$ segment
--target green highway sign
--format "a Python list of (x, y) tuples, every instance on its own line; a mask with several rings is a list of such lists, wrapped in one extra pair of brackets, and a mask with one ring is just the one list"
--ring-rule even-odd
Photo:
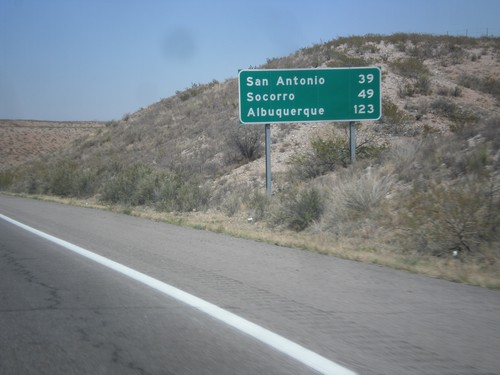
[(349, 121), (378, 120), (381, 116), (381, 70), (377, 67), (356, 67), (352, 68), (287, 69), (282, 70), (266, 69), (248, 69), (239, 71), (239, 109), (240, 121), (244, 124), (277, 123), (313, 122), (324, 121)]

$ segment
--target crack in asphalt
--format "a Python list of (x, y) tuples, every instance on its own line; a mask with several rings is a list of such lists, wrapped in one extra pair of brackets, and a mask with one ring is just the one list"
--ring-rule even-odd
[(62, 298), (59, 293), (59, 288), (50, 285), (42, 281), (29, 270), (21, 261), (35, 259), (33, 258), (16, 258), (13, 252), (2, 248), (0, 248), (2, 252), (1, 258), (4, 260), (6, 265), (11, 267), (13, 272), (21, 276), (24, 280), (30, 284), (33, 284), (40, 287), (45, 290), (46, 290), (47, 296), (44, 300), (48, 303), (49, 306), (33, 308), (40, 310), (53, 310), (58, 308), (62, 303)]

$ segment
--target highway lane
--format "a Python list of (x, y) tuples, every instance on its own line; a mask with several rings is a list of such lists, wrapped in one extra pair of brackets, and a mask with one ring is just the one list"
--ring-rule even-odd
[(293, 360), (242, 334), (196, 310), (81, 257), (76, 256), (47, 241), (0, 221), (0, 374), (299, 374), (316, 373)]
[[(497, 354), (500, 347), (500, 298), (497, 292), (409, 274), (380, 267), (341, 260), (304, 251), (282, 248), (201, 231), (191, 230), (102, 211), (70, 207), (51, 203), (0, 196), (0, 213), (95, 252), (191, 293), (265, 327), (361, 374), (499, 374), (500, 362)], [(301, 372), (307, 370), (281, 355), (256, 343), (257, 348), (250, 351), (250, 362), (259, 362), (251, 354), (261, 351), (277, 358), (280, 370)], [(128, 280), (124, 288), (139, 298), (152, 293), (158, 303), (149, 302), (145, 306), (163, 306), (164, 298), (144, 287), (130, 287)], [(60, 257), (74, 263), (92, 264), (51, 246), (51, 253), (57, 254), (55, 265)], [(113, 285), (113, 280), (122, 280), (122, 275), (107, 276), (100, 286)], [(217, 332), (233, 331), (225, 328), (209, 330), (218, 338), (231, 337)], [(69, 295), (81, 284), (67, 281)], [(171, 373), (191, 373), (180, 365)], [(155, 323), (145, 322), (142, 329), (151, 332), (147, 327), (155, 327)], [(224, 367), (227, 373), (235, 372), (231, 364)], [(224, 373), (217, 369), (207, 369), (208, 373)], [(30, 254), (20, 254), (21, 259), (30, 259)], [(210, 353), (207, 358), (217, 358), (220, 354)], [(68, 348), (76, 341), (68, 337)], [(9, 358), (17, 357), (19, 351), (15, 350)], [(12, 285), (5, 281), (2, 275), (2, 285)], [(101, 332), (94, 327), (93, 336)], [(207, 359), (212, 364), (220, 361)], [(1, 228), (8, 226), (0, 221)], [(119, 293), (107, 292), (114, 296)]]

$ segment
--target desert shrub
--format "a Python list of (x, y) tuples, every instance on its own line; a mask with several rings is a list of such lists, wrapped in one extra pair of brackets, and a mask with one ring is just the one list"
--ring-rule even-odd
[(345, 167), (350, 163), (349, 145), (349, 141), (347, 137), (335, 136), (325, 138), (317, 137), (312, 139), (310, 143), (313, 154), (314, 154), (315, 164), (320, 168), (321, 174), (327, 171), (334, 171), (338, 166)]
[(244, 186), (230, 186), (228, 191), (223, 191), (223, 197), (213, 197), (210, 203), (213, 207), (221, 208), (223, 212), (232, 217), (241, 212), (247, 217), (251, 217), (255, 221), (263, 220), (269, 215), (271, 204), (271, 198), (266, 194), (260, 191), (258, 187), (248, 185)]
[(398, 87), (398, 94), (400, 98), (412, 97), (416, 95), (428, 95), (432, 93), (431, 86), (431, 82), (429, 76), (423, 75), (413, 80), (406, 80), (403, 84)]
[(161, 176), (162, 178), (156, 203), (156, 207), (161, 210), (174, 211), (179, 211), (183, 212), (204, 209), (208, 204), (210, 196), (210, 192), (208, 188), (202, 184), (200, 180), (195, 176), (190, 176), (178, 171), (176, 172), (171, 172)]
[(396, 73), (404, 77), (410, 78), (417, 79), (423, 76), (429, 76), (430, 74), (429, 70), (423, 63), (421, 59), (412, 57), (403, 59), (401, 58), (396, 60), (390, 64), (391, 69)]
[(349, 144), (349, 138), (333, 134), (326, 137), (316, 136), (310, 141), (310, 150), (303, 153), (299, 153), (292, 156), (290, 160), (292, 173), (300, 179), (310, 179), (324, 174), (330, 171), (333, 171), (338, 168), (345, 167), (349, 164), (350, 159)]
[(381, 175), (369, 172), (359, 175), (354, 175), (351, 179), (344, 181), (339, 190), (343, 199), (343, 203), (348, 210), (355, 215), (366, 215), (375, 207), (379, 205), (382, 200), (388, 193), (393, 183), (393, 178), (389, 175)]
[(66, 197), (88, 197), (95, 194), (98, 183), (97, 172), (89, 168), (85, 168), (74, 161), (60, 160), (50, 163), (41, 161), (32, 163), (16, 169), (16, 170), (4, 172), (3, 185), (4, 188), (15, 192), (33, 194), (48, 194)]
[(462, 75), (458, 83), (468, 88), (478, 90), (484, 93), (490, 94), (500, 101), (500, 80), (492, 77), (481, 77), (470, 75)]
[(218, 84), (218, 81), (214, 79), (213, 81), (207, 84), (202, 84), (192, 83), (191, 88), (188, 88), (183, 91), (176, 91), (176, 95), (180, 98), (180, 100), (184, 102), (191, 98), (193, 98), (199, 95)]
[(500, 117), (492, 117), (488, 119), (483, 119), (474, 124), (475, 125), (462, 128), (461, 131), (456, 132), (457, 139), (473, 144), (484, 142), (491, 149), (490, 151), (494, 156), (500, 149)]
[(438, 98), (432, 102), (431, 107), (439, 113), (444, 115), (447, 117), (451, 117), (459, 110), (457, 105), (453, 102), (449, 100), (442, 98)]
[(189, 211), (204, 208), (207, 204), (209, 198), (209, 194), (206, 189), (198, 180), (195, 176), (189, 176), (184, 173), (177, 171), (160, 171), (143, 164), (136, 164), (129, 166), (119, 166), (117, 170), (104, 182), (101, 195), (101, 200), (105, 202), (116, 203), (133, 206), (142, 205), (150, 205), (160, 210), (175, 211)]
[(358, 229), (371, 227), (375, 222), (379, 228), (387, 215), (385, 208), (386, 198), (395, 185), (396, 180), (392, 172), (378, 166), (363, 168), (352, 167), (334, 175), (330, 175), (324, 182), (326, 194), (325, 203), (325, 211), (321, 220), (320, 227), (327, 232), (334, 233), (338, 236), (351, 236)]
[(421, 59), (432, 58), (436, 53), (436, 43), (428, 40), (420, 40), (418, 41), (414, 40), (410, 46), (407, 51), (410, 56), (415, 59)]
[(466, 57), (464, 47), (469, 48), (477, 44), (477, 39), (468, 37), (458, 36), (440, 35), (436, 36), (423, 34), (403, 34), (401, 35), (396, 34), (387, 37), (394, 42), (396, 35), (401, 40), (394, 44), (402, 44), (409, 47), (405, 49), (413, 58), (424, 59), (428, 58), (449, 57), (452, 63), (458, 63)]
[(248, 202), (249, 215), (256, 221), (265, 219), (267, 217), (270, 210), (271, 199), (268, 195), (258, 191), (254, 191), (249, 197)]
[[(404, 234), (407, 246), (419, 252), (436, 256), (452, 256), (454, 250), (463, 259), (470, 257), (481, 258), (488, 255), (488, 260), (492, 261), (490, 253), (482, 252), (486, 248), (493, 248), (499, 240), (498, 226), (500, 225), (500, 186), (497, 174), (486, 184), (470, 179), (449, 186), (432, 182), (427, 189), (414, 192), (404, 204), (403, 224), (405, 229)], [(498, 249), (495, 258), (500, 259)]]
[(280, 201), (278, 207), (273, 214), (272, 221), (273, 225), (283, 226), (298, 232), (304, 230), (314, 222), (319, 220), (324, 210), (324, 199), (320, 191), (314, 188), (301, 189), (303, 190), (294, 189), (284, 192), (279, 197)]
[(462, 152), (443, 157), (442, 159), (444, 163), (448, 168), (452, 177), (457, 177), (469, 175), (478, 178), (482, 178), (489, 175), (490, 171), (489, 167), (492, 163), (490, 151), (488, 145), (482, 142), (473, 147), (467, 148)]
[(119, 121), (113, 120), (110, 121), (106, 122), (105, 125), (106, 128), (114, 128), (120, 125)]
[(132, 195), (129, 203), (133, 205), (147, 205), (154, 204), (158, 201), (159, 197), (159, 191), (162, 185), (164, 177), (164, 173), (147, 168), (143, 170), (138, 172), (137, 180), (135, 182), (135, 188)]
[(406, 81), (403, 85), (399, 87), (399, 96), (403, 98), (407, 96), (413, 96), (418, 94), (423, 95), (429, 95), (431, 92), (431, 86), (430, 73), (427, 67), (423, 64), (422, 59), (410, 57), (412, 58), (398, 59), (390, 64), (390, 67), (395, 73), (405, 77)]
[(382, 35), (372, 34), (361, 36), (356, 35), (345, 37), (339, 37), (327, 43), (335, 47), (337, 47), (344, 44), (350, 48), (354, 48), (356, 49), (363, 48), (368, 43), (379, 43), (384, 40)]
[(383, 114), (382, 121), (388, 123), (397, 124), (401, 123), (406, 122), (410, 119), (410, 116), (405, 112), (399, 109), (399, 107), (389, 99), (384, 99), (382, 104)]
[(488, 142), (492, 145), (492, 152), (497, 153), (500, 149), (500, 117), (497, 116), (483, 121), (479, 124), (478, 133)]
[(43, 192), (44, 193), (60, 196), (85, 197), (92, 195), (94, 191), (93, 181), (94, 179), (91, 171), (83, 169), (74, 162), (63, 161), (51, 167), (45, 177), (47, 180), (47, 185)]
[(47, 169), (42, 163), (35, 161), (29, 165), (25, 165), (14, 169), (2, 172), (4, 176), (4, 184), (3, 189), (17, 193), (38, 194), (43, 192), (47, 184), (45, 179), (41, 177), (46, 173)]
[(417, 53), (411, 54), (416, 57), (427, 58), (431, 57), (434, 58), (441, 58), (441, 65), (446, 66), (449, 64), (458, 64), (462, 62), (467, 56), (467, 54), (463, 47), (460, 44), (464, 42), (463, 40), (455, 39), (456, 40), (440, 38), (439, 43), (434, 42), (434, 43), (431, 42), (427, 43), (427, 49), (430, 53), (421, 54)]
[[(340, 168), (346, 168), (350, 163), (350, 150), (349, 137), (346, 135), (342, 136), (334, 132), (321, 136), (317, 135), (312, 138), (310, 142), (310, 149), (306, 152), (293, 155), (290, 160), (292, 174), (301, 179), (309, 179), (317, 177)], [(378, 142), (372, 137), (367, 137), (358, 131), (358, 141), (356, 147), (356, 158), (360, 160), (377, 157), (387, 148), (387, 144), (383, 142)]]
[(462, 90), (459, 86), (455, 86), (454, 88), (444, 87), (446, 86), (439, 86), (437, 90), (437, 94), (441, 96), (448, 96), (459, 97), (463, 95)]
[(229, 148), (233, 152), (233, 156), (231, 159), (239, 161), (243, 160), (249, 162), (261, 157), (262, 146), (264, 135), (264, 129), (262, 125), (257, 125), (243, 126), (233, 127), (233, 130), (228, 135), (226, 142)]
[[(418, 253), (436, 256), (452, 256), (454, 250), (464, 260), (470, 258), (491, 260), (491, 256), (500, 257), (497, 250), (496, 256), (493, 250), (498, 248), (499, 235), (498, 230), (500, 214), (500, 178), (496, 156), (496, 152), (492, 143), (479, 136), (468, 138), (455, 134), (414, 142), (411, 153), (399, 151), (393, 158), (395, 175), (406, 184), (411, 184), (411, 190), (402, 190), (395, 216), (398, 228), (402, 229), (402, 246)], [(395, 146), (391, 153), (397, 152)]]
[(411, 131), (410, 126), (414, 121), (414, 118), (409, 114), (401, 109), (394, 103), (388, 99), (384, 99), (382, 103), (382, 111), (383, 115), (381, 121), (384, 127), (379, 127), (376, 129), (385, 131), (387, 133), (395, 135), (404, 135)]
[(432, 91), (431, 88), (431, 81), (429, 77), (429, 75), (422, 75), (417, 78), (415, 85), (416, 91), (416, 93), (423, 95), (430, 95)]
[(240, 210), (242, 205), (242, 200), (241, 195), (240, 193), (237, 193), (233, 194), (228, 194), (225, 198), (218, 206), (222, 208), (222, 211), (226, 214), (231, 217), (237, 214)]
[(359, 67), (371, 65), (371, 61), (368, 59), (352, 56), (342, 53), (337, 52), (330, 61), (328, 61), (326, 65), (329, 67)]
[(406, 80), (404, 81), (398, 85), (398, 96), (403, 99), (409, 96), (409, 97), (413, 97), (416, 93), (413, 84)]
[(0, 190), (9, 190), (12, 186), (14, 182), (15, 178), (15, 173), (12, 171), (8, 170), (6, 171), (0, 171)]
[(97, 171), (90, 168), (84, 168), (80, 166), (73, 175), (73, 190), (71, 194), (72, 197), (87, 198), (93, 196), (97, 192), (99, 185), (100, 181), (100, 177)]
[(454, 132), (458, 132), (463, 130), (466, 126), (476, 122), (479, 120), (478, 116), (466, 110), (462, 109), (457, 105), (453, 102), (443, 97), (439, 97), (431, 103), (431, 108), (436, 112), (448, 118), (452, 122), (450, 125), (450, 130)]
[(405, 184), (411, 183), (418, 184), (420, 181), (430, 179), (435, 171), (439, 171), (439, 166), (443, 163), (440, 163), (439, 158), (436, 154), (436, 150), (446, 142), (437, 134), (436, 137), (415, 138), (396, 141), (392, 143), (390, 149), (383, 157), (383, 164), (391, 167), (398, 179)]
[(129, 166), (118, 166), (118, 170), (108, 178), (109, 179), (103, 183), (101, 199), (104, 201), (114, 203), (129, 204), (136, 205), (144, 199), (138, 194), (138, 187), (141, 182), (151, 171), (151, 169), (141, 164), (136, 164)]

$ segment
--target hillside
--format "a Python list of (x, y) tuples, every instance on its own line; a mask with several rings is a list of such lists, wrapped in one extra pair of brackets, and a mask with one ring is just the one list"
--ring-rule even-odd
[(287, 57), (269, 59), (261, 68), (295, 68), (381, 66), (382, 72), (383, 118), (378, 122), (358, 123), (358, 160), (353, 166), (348, 162), (346, 123), (286, 124), (272, 126), (273, 198), (265, 196), (265, 171), (263, 153), (263, 128), (259, 126), (241, 126), (238, 122), (238, 89), (236, 78), (194, 86), (90, 132), (57, 152), (24, 166), (5, 170), (0, 175), (0, 189), (18, 192), (56, 195), (127, 207), (126, 212), (155, 212), (175, 215), (181, 221), (197, 221), (197, 226), (243, 235), (242, 231), (276, 243), (290, 244), (350, 258), (375, 262), (489, 286), (499, 286), (500, 148), (500, 38), (475, 38), (406, 34), (374, 35), (341, 38), (302, 49)]
[(95, 134), (97, 130), (103, 127), (105, 123), (95, 122), (60, 122), (25, 120), (0, 120), (0, 171), (9, 169), (57, 151), (64, 147), (68, 146), (77, 139)]

